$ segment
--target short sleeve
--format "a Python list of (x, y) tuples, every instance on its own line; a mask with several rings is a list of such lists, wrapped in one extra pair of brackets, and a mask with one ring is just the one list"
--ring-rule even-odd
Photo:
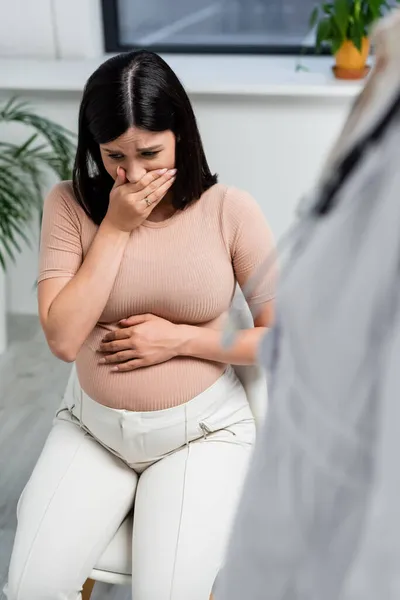
[(231, 256), (236, 279), (242, 290), (249, 284), (250, 288), (246, 294), (247, 301), (250, 307), (268, 302), (275, 297), (277, 267), (275, 245), (271, 230), (261, 209), (251, 195), (246, 192), (233, 188), (228, 188), (224, 200), (224, 221), (225, 233)]
[(81, 238), (81, 226), (77, 212), (73, 206), (74, 200), (66, 184), (62, 183), (55, 186), (49, 193), (44, 202), (41, 235), (39, 269), (38, 282), (52, 278), (74, 276), (82, 263), (83, 256)]

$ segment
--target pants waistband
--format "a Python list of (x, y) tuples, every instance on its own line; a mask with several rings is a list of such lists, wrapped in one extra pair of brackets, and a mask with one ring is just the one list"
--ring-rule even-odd
[(244, 393), (242, 386), (233, 368), (229, 365), (222, 376), (211, 386), (184, 404), (165, 409), (154, 411), (133, 411), (111, 408), (98, 403), (86, 394), (80, 385), (76, 370), (74, 365), (67, 387), (64, 398), (66, 405), (82, 408), (82, 404), (90, 406), (101, 417), (122, 420), (127, 417), (130, 421), (137, 421), (141, 423), (147, 422), (149, 426), (156, 426), (157, 421), (167, 422), (172, 425), (186, 419), (190, 420), (200, 418), (209, 411), (215, 411), (222, 405), (232, 401), (241, 396), (240, 392)]
[(73, 368), (60, 413), (60, 419), (68, 419), (67, 413), (91, 436), (109, 450), (139, 472), (151, 464), (193, 442), (219, 433), (223, 440), (232, 443), (252, 443), (254, 436), (254, 421), (244, 390), (231, 366), (212, 386), (188, 402), (182, 405), (158, 411), (140, 412), (110, 408), (97, 403), (82, 391), (75, 369)]

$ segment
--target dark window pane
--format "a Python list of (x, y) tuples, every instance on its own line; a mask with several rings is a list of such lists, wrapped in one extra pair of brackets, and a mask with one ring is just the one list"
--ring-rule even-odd
[[(120, 45), (130, 47), (163, 47), (179, 50), (179, 47), (213, 47), (221, 50), (225, 47), (250, 48), (259, 48), (275, 46), (290, 47), (298, 47), (302, 45), (308, 32), (308, 21), (311, 10), (315, 4), (315, 0), (218, 0), (208, 2), (204, 0), (118, 0), (119, 33)], [(310, 35), (311, 45), (314, 39)]]

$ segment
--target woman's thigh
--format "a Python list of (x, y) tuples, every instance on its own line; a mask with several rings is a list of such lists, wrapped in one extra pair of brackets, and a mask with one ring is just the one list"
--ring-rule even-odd
[(223, 431), (217, 432), (206, 439), (193, 442), (147, 469), (140, 477), (135, 504), (133, 540), (133, 597), (138, 600), (208, 600), (214, 581), (223, 561), (232, 522), (251, 454), (254, 431), (254, 424), (242, 426), (248, 428), (248, 443), (239, 441), (232, 432)]
[(137, 480), (135, 472), (106, 450), (69, 419), (56, 421), (30, 479), (21, 497), (18, 508), (18, 526), (10, 566), (8, 588), (8, 600), (72, 600), (78, 597), (83, 584), (101, 553), (133, 504)]

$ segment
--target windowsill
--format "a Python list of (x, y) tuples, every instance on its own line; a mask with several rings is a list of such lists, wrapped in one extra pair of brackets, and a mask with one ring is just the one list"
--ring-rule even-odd
[[(296, 66), (299, 61), (298, 57), (270, 56), (245, 56), (169, 55), (164, 57), (180, 78), (190, 95), (271, 96), (334, 98), (352, 98), (358, 94), (362, 86), (361, 82), (346, 82), (335, 80), (331, 71), (332, 57), (304, 57), (301, 64), (309, 70), (296, 72)], [(82, 92), (86, 80), (107, 56), (98, 59), (78, 60), (0, 59), (0, 90), (9, 90), (17, 93), (30, 91), (47, 92)]]

